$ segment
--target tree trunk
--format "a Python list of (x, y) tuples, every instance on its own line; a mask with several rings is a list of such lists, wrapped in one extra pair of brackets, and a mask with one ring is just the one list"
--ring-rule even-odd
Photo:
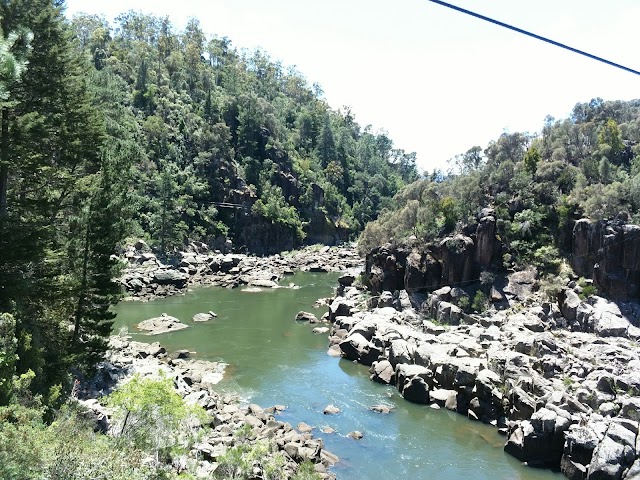
[(83, 313), (84, 310), (88, 285), (88, 268), (90, 239), (90, 214), (87, 220), (87, 225), (85, 233), (85, 242), (83, 250), (83, 265), (81, 283), (76, 310), (74, 322), (74, 330), (72, 340), (72, 345), (76, 344), (78, 340)]
[(7, 213), (7, 200), (8, 182), (9, 164), (8, 160), (9, 154), (9, 140), (8, 136), (9, 122), (9, 112), (8, 108), (4, 107), (1, 113), (1, 124), (0, 133), (1, 137), (0, 142), (0, 226)]

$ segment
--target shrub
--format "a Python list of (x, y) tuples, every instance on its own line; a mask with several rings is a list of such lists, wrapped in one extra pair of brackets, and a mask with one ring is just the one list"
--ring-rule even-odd
[(472, 306), (472, 310), (479, 313), (486, 310), (488, 307), (488, 301), (487, 297), (484, 292), (478, 290), (475, 295), (473, 301)]

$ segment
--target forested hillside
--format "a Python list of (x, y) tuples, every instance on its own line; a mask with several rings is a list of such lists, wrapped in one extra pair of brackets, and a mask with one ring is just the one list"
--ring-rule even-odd
[(495, 268), (521, 268), (532, 264), (549, 271), (557, 270), (563, 254), (568, 253), (571, 245), (571, 231), (575, 220), (585, 217), (595, 220), (608, 219), (621, 215), (637, 223), (640, 218), (640, 163), (638, 159), (640, 136), (640, 101), (623, 102), (595, 99), (587, 103), (577, 104), (569, 118), (558, 120), (548, 117), (539, 135), (520, 133), (504, 133), (484, 149), (476, 146), (455, 158), (447, 175), (435, 173), (406, 187), (395, 196), (392, 207), (381, 214), (378, 220), (367, 225), (359, 245), (362, 252), (393, 239), (397, 241), (414, 236), (420, 241), (427, 242), (454, 232), (462, 232), (467, 224), (474, 223), (483, 208), (495, 208), (497, 234), (503, 246), (503, 254), (494, 258)]
[(228, 38), (207, 38), (196, 19), (191, 19), (183, 32), (177, 32), (168, 20), (131, 12), (119, 16), (113, 26), (97, 16), (76, 16), (72, 23), (79, 47), (92, 64), (88, 77), (97, 105), (118, 129), (107, 133), (109, 137), (121, 138), (126, 131), (128, 147), (136, 153), (131, 191), (135, 207), (134, 223), (137, 235), (144, 235), (163, 253), (169, 253), (189, 239), (209, 242), (229, 236), (237, 246), (258, 252), (279, 251), (307, 242), (335, 242), (361, 230), (403, 185), (416, 179), (415, 156), (395, 148), (386, 133), (373, 133), (370, 127), (361, 128), (348, 108), (335, 112), (322, 98), (320, 86), (310, 87), (299, 72), (272, 60), (263, 51), (236, 50)]

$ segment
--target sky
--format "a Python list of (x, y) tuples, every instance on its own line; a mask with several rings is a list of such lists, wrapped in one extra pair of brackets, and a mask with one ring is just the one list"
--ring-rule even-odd
[[(131, 10), (169, 17), (176, 28), (182, 28), (190, 17), (199, 18), (204, 33), (229, 37), (237, 48), (262, 49), (285, 66), (294, 65), (310, 83), (320, 83), (326, 100), (334, 110), (348, 105), (361, 125), (372, 125), (374, 132), (384, 128), (397, 148), (416, 152), (420, 171), (447, 170), (453, 166), (450, 159), (476, 145), (484, 148), (504, 132), (539, 132), (547, 115), (560, 119), (568, 116), (576, 103), (600, 97), (606, 100), (627, 100), (640, 98), (640, 77), (449, 9), (428, 0), (148, 0), (67, 0), (67, 16), (80, 12), (102, 14), (111, 21), (117, 14)], [(448, 0), (454, 4), (640, 71), (640, 29), (636, 28), (640, 15), (640, 1), (630, 0)]]

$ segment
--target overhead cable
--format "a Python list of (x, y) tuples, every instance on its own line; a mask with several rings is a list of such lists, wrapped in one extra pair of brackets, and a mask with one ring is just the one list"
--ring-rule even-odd
[(637, 75), (640, 75), (640, 71), (622, 65), (592, 54), (542, 36), (500, 21), (454, 5), (440, 0), (427, 0), (429, 1), (457, 11), (480, 19), (508, 29), (536, 39), (587, 57), (592, 59)]

